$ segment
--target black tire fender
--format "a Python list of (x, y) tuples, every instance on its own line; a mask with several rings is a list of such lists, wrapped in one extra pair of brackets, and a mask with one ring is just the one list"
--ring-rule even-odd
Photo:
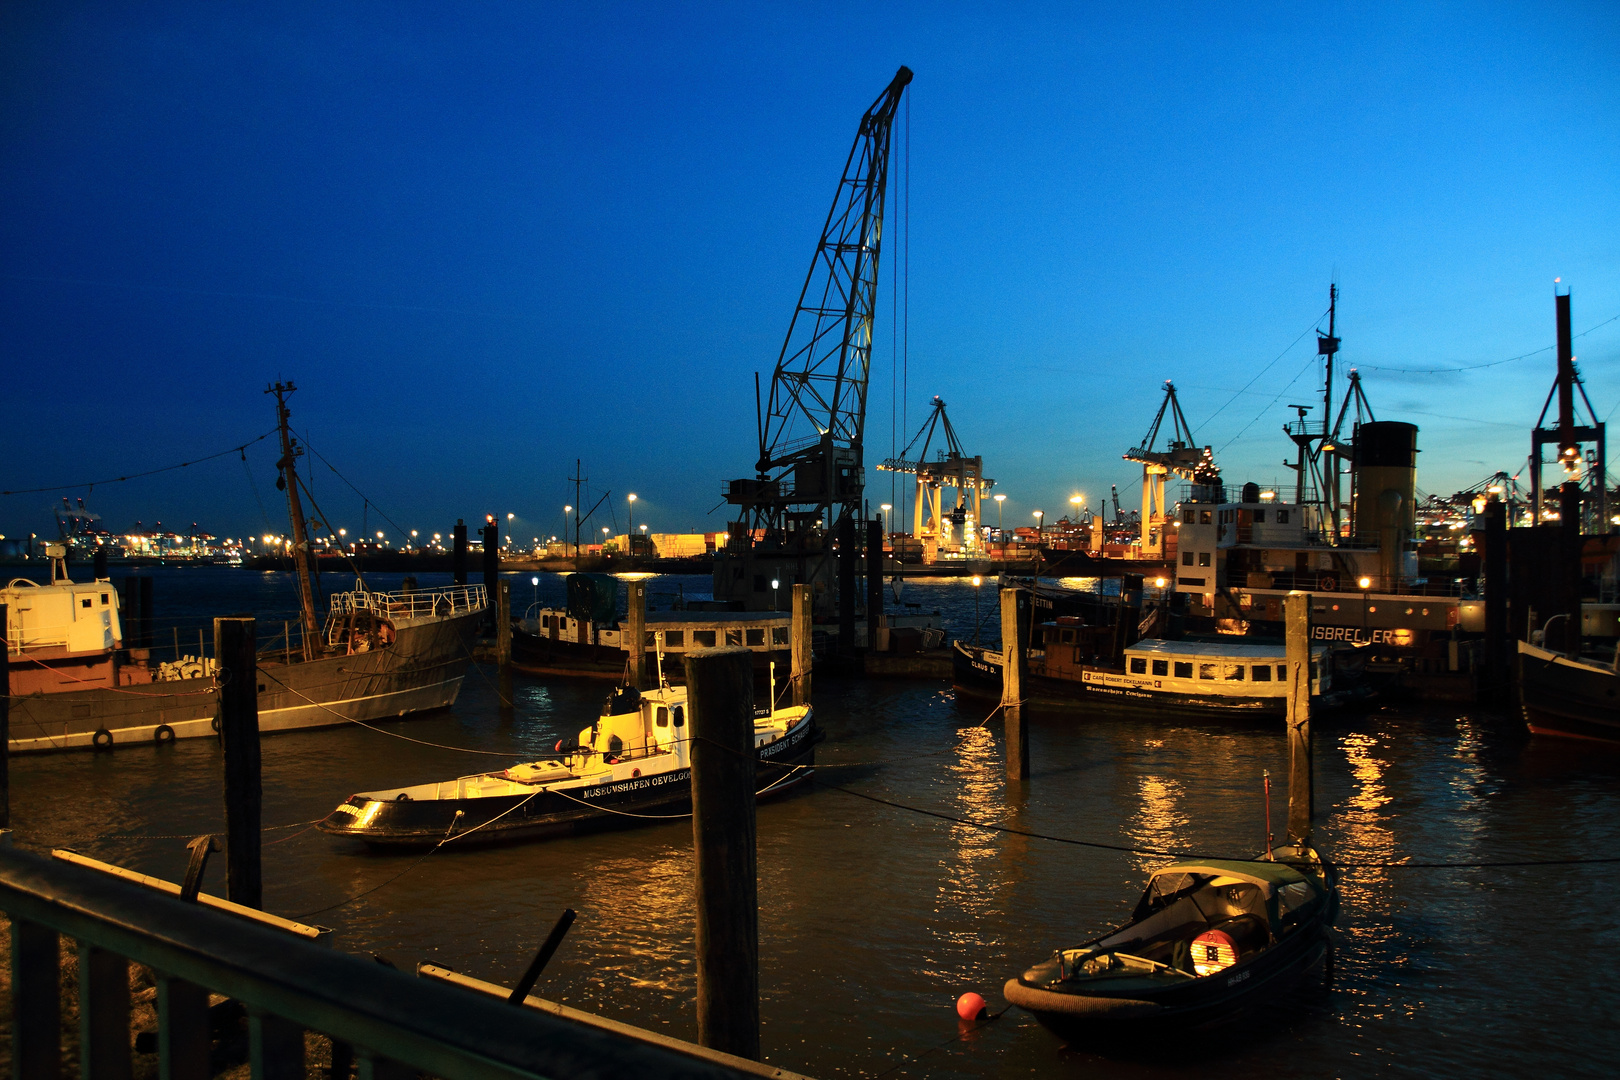
[(114, 745), (114, 737), (108, 729), (100, 728), (92, 735), (92, 745), (95, 750), (111, 750)]
[(171, 743), (175, 740), (176, 736), (172, 727), (166, 724), (160, 724), (154, 729), (153, 736), (154, 742), (160, 745)]

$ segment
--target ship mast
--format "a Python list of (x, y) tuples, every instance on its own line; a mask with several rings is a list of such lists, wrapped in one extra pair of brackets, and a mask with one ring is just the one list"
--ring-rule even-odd
[(306, 661), (314, 659), (318, 653), (319, 629), (316, 620), (313, 585), (310, 568), (310, 545), (306, 523), (298, 493), (298, 481), (294, 461), (302, 452), (291, 435), (289, 424), (289, 411), (285, 403), (286, 396), (297, 389), (293, 384), (278, 382), (264, 392), (276, 395), (282, 456), (277, 465), (282, 474), (277, 485), (286, 489), (292, 534), (292, 549), (300, 598), (303, 655)]

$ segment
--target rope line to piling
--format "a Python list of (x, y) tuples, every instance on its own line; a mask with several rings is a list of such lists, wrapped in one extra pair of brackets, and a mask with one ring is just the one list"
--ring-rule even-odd
[(406, 741), (429, 747), (478, 755), (499, 757), (509, 759), (523, 756), (521, 752), (504, 752), (480, 750), (437, 743), (412, 737), (380, 728), (354, 718), (346, 716), (322, 702), (318, 702), (261, 668), (260, 672), (289, 692), (301, 698), (308, 703), (329, 713), (347, 723), (356, 725), (378, 733)]
[[(818, 786), (842, 792), (855, 797), (913, 813), (975, 828), (1053, 842), (1115, 852), (1181, 859), (1200, 859), (1226, 861), (1253, 861), (1251, 856), (1236, 856), (1177, 850), (1139, 848), (1047, 834), (975, 820), (928, 809), (911, 806), (817, 779)], [(1404, 869), (1486, 869), (1611, 864), (1620, 863), (1620, 857), (1564, 859), (1462, 862), (1332, 862), (1338, 870)]]
[[(190, 832), (192, 833), (163, 835), (151, 834), (97, 834), (71, 835), (57, 838), (62, 841), (103, 840), (191, 840), (207, 833), (203, 832)], [(325, 818), (322, 817), (306, 821), (266, 827), (262, 827), (259, 831), (264, 833), (296, 828), (300, 826), (312, 826)], [(217, 831), (222, 833), (225, 827), (221, 826)], [(279, 843), (284, 841), (273, 841)]]

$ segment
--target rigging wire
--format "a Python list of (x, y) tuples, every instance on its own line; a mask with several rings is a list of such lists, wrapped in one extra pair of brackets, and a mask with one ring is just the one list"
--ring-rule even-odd
[[(331, 472), (363, 499), (363, 503), (368, 507), (377, 504), (342, 474), (317, 450), (311, 444), (306, 431), (303, 435), (303, 447), (326, 465)], [(379, 507), (379, 514), (402, 536), (409, 535), (409, 531), (404, 529)]]
[(1216, 451), (1217, 454), (1221, 453), (1240, 437), (1284, 396), (1285, 396), (1302, 375), (1312, 368), (1312, 361), (1308, 360), (1290, 382), (1242, 428)]
[[(1358, 364), (1358, 368), (1396, 373), (1415, 374), (1434, 374), (1472, 371), (1506, 364), (1533, 357), (1554, 350), (1555, 346), (1550, 345), (1514, 357), (1477, 364), (1445, 368), (1397, 368), (1374, 364)], [(1571, 340), (1577, 340), (1584, 337), (1598, 329), (1620, 319), (1619, 313), (1573, 336)]]
[(235, 453), (243, 453), (247, 447), (275, 435), (279, 429), (273, 429), (256, 438), (213, 454), (178, 463), (174, 465), (106, 479), (73, 484), (62, 484), (30, 489), (21, 489), (0, 491), (0, 496), (53, 492), (65, 489), (90, 488), (97, 486), (140, 478), (180, 469)]
[(1256, 375), (1246, 384), (1199, 424), (1200, 429), (1206, 425), (1244, 394), (1274, 366), (1282, 359), (1304, 338), (1319, 327), (1321, 321), (1328, 313), (1325, 308), (1322, 314)]

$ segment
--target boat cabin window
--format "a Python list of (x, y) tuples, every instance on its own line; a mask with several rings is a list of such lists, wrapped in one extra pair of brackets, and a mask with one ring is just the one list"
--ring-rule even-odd
[(1245, 667), (1241, 664), (1222, 664), (1222, 678), (1227, 681), (1243, 681), (1245, 673)]
[(1314, 680), (1319, 678), (1319, 666), (1317, 662), (1312, 661), (1309, 666), (1309, 677)]
[(1219, 666), (1215, 663), (1198, 663), (1198, 678), (1201, 680), (1215, 680), (1217, 676), (1217, 668)]
[(1182, 553), (1182, 565), (1190, 567), (1194, 565), (1194, 553), (1189, 550)]
[(1258, 682), (1268, 682), (1272, 681), (1271, 665), (1255, 665), (1252, 670), (1252, 680)]
[(1183, 514), (1183, 523), (1192, 525), (1195, 521), (1195, 512), (1193, 508), (1189, 507), (1184, 509)]
[(1075, 639), (1075, 631), (1066, 629), (1060, 632), (1062, 642), (1068, 644), (1074, 643)]
[(674, 727), (679, 728), (683, 727), (685, 723), (684, 711), (684, 707), (680, 705), (673, 706), (673, 721)]
[(789, 628), (784, 626), (771, 627), (771, 640), (773, 645), (785, 645), (789, 644)]
[(693, 643), (695, 647), (714, 647), (716, 643), (716, 632), (712, 630), (696, 630), (692, 632)]
[(1211, 564), (1211, 552), (1198, 552), (1198, 565), (1201, 567), (1209, 567)]
[(105, 607), (109, 602), (109, 594), (103, 592), (100, 596), (100, 603)]
[(91, 598), (86, 597), (81, 600), (81, 607), (86, 608), (92, 607), (93, 602)]
[(765, 643), (765, 632), (764, 628), (749, 628), (745, 630), (746, 645), (750, 647), (762, 647)]
[(1147, 670), (1147, 662), (1146, 658), (1138, 657), (1133, 657), (1130, 661), (1130, 672), (1133, 674), (1146, 674)]
[(1266, 519), (1266, 509), (1255, 509), (1253, 512), (1253, 521), (1256, 523), (1265, 523)]
[(676, 630), (668, 630), (664, 632), (665, 634), (665, 644), (666, 648), (684, 648), (684, 642), (685, 640), (684, 631)]
[(1286, 664), (1278, 664), (1276, 667), (1277, 680), (1282, 682), (1287, 680), (1287, 673)]
[(1212, 523), (1212, 512), (1207, 509), (1200, 511), (1200, 524), (1208, 524)]
[(663, 706), (659, 706), (656, 711), (655, 722), (656, 726), (663, 729), (669, 725), (669, 711), (667, 707)]
[(1288, 510), (1279, 508), (1277, 511), (1277, 517), (1276, 519), (1278, 524), (1288, 524), (1290, 512)]
[(1184, 662), (1178, 661), (1174, 663), (1174, 676), (1178, 678), (1192, 679), (1193, 675), (1193, 666), (1191, 662)]
[(656, 648), (656, 631), (646, 631), (644, 635), (644, 646), (650, 648)]
[(739, 629), (729, 629), (725, 631), (727, 646), (740, 646), (743, 644), (742, 639), (742, 631)]
[(1151, 664), (1152, 674), (1156, 676), (1165, 676), (1169, 674), (1169, 661), (1161, 659), (1154, 659)]

